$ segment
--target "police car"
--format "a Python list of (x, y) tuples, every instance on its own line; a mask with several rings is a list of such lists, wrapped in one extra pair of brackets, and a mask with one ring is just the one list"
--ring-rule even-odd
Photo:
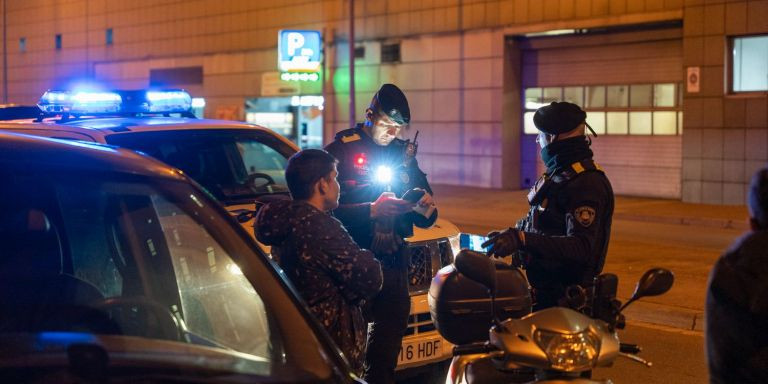
[(0, 299), (0, 383), (138, 382), (215, 383), (358, 383), (332, 341), (267, 256), (249, 239), (249, 235), (229, 219), (225, 210), (182, 173), (154, 159), (126, 149), (98, 144), (58, 140), (0, 132)]
[[(179, 90), (104, 91), (48, 91), (39, 100), (40, 116), (36, 118), (0, 122), (0, 129), (48, 137), (104, 143), (141, 151), (181, 170), (225, 205), (251, 235), (253, 215), (258, 206), (273, 199), (287, 198), (289, 192), (283, 175), (288, 158), (299, 150), (294, 143), (264, 127), (234, 121), (198, 119), (191, 114), (192, 98), (187, 92)], [(438, 334), (430, 317), (426, 294), (433, 276), (442, 267), (451, 263), (459, 248), (459, 230), (454, 224), (439, 218), (435, 225), (428, 229), (415, 228), (414, 236), (408, 239), (412, 255), (410, 270), (411, 317), (398, 362), (398, 370), (411, 369), (406, 373), (420, 373), (425, 370), (441, 375), (443, 371), (429, 365), (436, 362), (443, 362), (451, 357), (451, 346)]]

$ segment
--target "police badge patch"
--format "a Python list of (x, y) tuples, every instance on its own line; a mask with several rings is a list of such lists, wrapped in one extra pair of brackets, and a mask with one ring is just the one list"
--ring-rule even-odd
[(583, 206), (578, 208), (574, 210), (574, 215), (576, 219), (581, 225), (585, 227), (589, 227), (593, 223), (595, 216), (595, 209), (591, 207), (587, 206)]
[(404, 184), (408, 184), (410, 180), (410, 177), (408, 173), (404, 171), (402, 172), (400, 172), (399, 176), (402, 183)]

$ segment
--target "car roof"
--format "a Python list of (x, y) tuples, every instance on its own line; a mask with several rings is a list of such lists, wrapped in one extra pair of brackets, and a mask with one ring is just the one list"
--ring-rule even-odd
[(181, 172), (163, 163), (148, 156), (126, 149), (100, 144), (66, 140), (53, 139), (35, 136), (4, 132), (0, 131), (0, 168), (5, 169), (17, 167), (27, 170), (43, 169), (49, 170), (111, 172), (131, 174), (155, 178), (161, 178), (179, 180), (188, 179)]
[(32, 130), (62, 130), (89, 136), (100, 142), (105, 142), (105, 137), (115, 133), (161, 131), (186, 130), (236, 129), (249, 130), (265, 133), (278, 138), (296, 150), (299, 148), (291, 141), (269, 129), (261, 126), (237, 121), (206, 119), (200, 119), (180, 117), (145, 116), (143, 117), (91, 117), (62, 121), (58, 118), (49, 118), (39, 122), (31, 119), (4, 121), (0, 122), (0, 131), (4, 128)]

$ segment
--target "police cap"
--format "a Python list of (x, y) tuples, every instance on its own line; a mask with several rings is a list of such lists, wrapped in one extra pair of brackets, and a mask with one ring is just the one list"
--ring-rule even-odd
[(396, 86), (392, 84), (383, 84), (374, 96), (371, 102), (370, 108), (374, 111), (387, 116), (398, 124), (408, 124), (410, 120), (410, 111), (407, 99), (403, 92)]
[(585, 122), (586, 114), (578, 105), (567, 102), (552, 102), (551, 104), (540, 108), (536, 111), (533, 117), (533, 122), (537, 129), (547, 134), (556, 135), (565, 133), (576, 129), (580, 124)]

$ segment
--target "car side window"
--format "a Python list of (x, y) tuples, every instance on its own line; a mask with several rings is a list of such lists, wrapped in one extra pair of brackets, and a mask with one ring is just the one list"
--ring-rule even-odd
[(267, 145), (256, 141), (238, 141), (237, 147), (241, 155), (245, 168), (249, 174), (260, 173), (266, 173), (275, 180), (278, 184), (285, 184), (284, 175), (284, 171), (287, 164), (287, 160), (285, 156), (275, 150)]
[[(73, 275), (95, 286), (107, 300), (149, 302), (162, 308), (179, 322), (183, 331), (182, 338), (191, 343), (228, 348), (260, 357), (268, 361), (280, 355), (281, 341), (262, 299), (227, 252), (207, 230), (176, 203), (147, 187), (125, 183), (105, 183), (83, 188), (82, 184), (62, 185), (57, 188), (57, 197), (64, 221)], [(153, 337), (152, 330), (138, 328), (132, 331), (137, 335)]]
[(221, 246), (207, 231), (176, 206), (156, 196), (153, 202), (158, 211), (159, 219), (173, 264), (186, 326), (192, 334), (239, 351), (266, 358), (272, 356), (278, 340), (272, 336), (268, 315), (263, 301), (243, 274), (238, 266)]

